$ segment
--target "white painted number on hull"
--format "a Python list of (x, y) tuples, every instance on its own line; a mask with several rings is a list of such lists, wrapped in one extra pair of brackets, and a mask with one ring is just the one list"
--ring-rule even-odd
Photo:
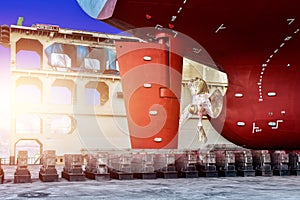
[(253, 134), (256, 133), (260, 132), (263, 130), (261, 128), (255, 125), (255, 122), (253, 122), (252, 132)]
[(272, 127), (272, 129), (278, 129), (279, 127), (279, 123), (282, 123), (284, 121), (282, 120), (277, 120), (276, 122), (276, 126)]
[(225, 29), (227, 28), (223, 25), (225, 24), (221, 24), (215, 32), (216, 33), (218, 33), (220, 30)]

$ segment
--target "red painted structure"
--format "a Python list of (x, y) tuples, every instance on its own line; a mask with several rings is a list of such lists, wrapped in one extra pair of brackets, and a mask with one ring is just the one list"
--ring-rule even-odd
[[(188, 43), (182, 46), (184, 56), (212, 67), (218, 67), (227, 73), (229, 83), (222, 113), (220, 117), (211, 121), (215, 128), (227, 139), (235, 144), (254, 149), (300, 149), (300, 94), (298, 89), (300, 84), (300, 61), (299, 57), (300, 49), (300, 23), (299, 0), (280, 0), (276, 1), (268, 0), (263, 1), (253, 0), (240, 1), (214, 0), (207, 1), (201, 0), (161, 0), (143, 1), (121, 0), (117, 3), (112, 17), (105, 22), (126, 30), (137, 27), (156, 27), (155, 32), (163, 32), (168, 29), (185, 34), (201, 44), (217, 64), (203, 60), (201, 56), (203, 49)], [(150, 35), (154, 33), (144, 35), (145, 39), (151, 40)]]
[(170, 48), (172, 48), (172, 43), (170, 38), (171, 47), (164, 44), (144, 43), (120, 42), (116, 43), (117, 54), (120, 67), (120, 74), (122, 78), (122, 85), (127, 114), (128, 123), (132, 148), (138, 148), (142, 149), (153, 148), (177, 148), (178, 140), (178, 123), (180, 111), (180, 98), (182, 66), (182, 57), (170, 52)]

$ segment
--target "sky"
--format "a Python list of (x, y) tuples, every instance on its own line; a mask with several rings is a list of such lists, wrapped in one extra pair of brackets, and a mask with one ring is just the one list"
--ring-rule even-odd
[(120, 31), (104, 23), (90, 17), (81, 9), (76, 0), (0, 0), (1, 5), (0, 20), (0, 24), (8, 24), (6, 25), (16, 24), (19, 16), (24, 18), (23, 25), (26, 26), (30, 26), (37, 23), (44, 24), (49, 24), (58, 25), (64, 28), (67, 28), (81, 30), (86, 30), (98, 32), (115, 33), (119, 33)]
[[(34, 24), (46, 24), (57, 25), (64, 28), (97, 32), (114, 33), (120, 33), (121, 31), (102, 22), (92, 18), (89, 16), (81, 9), (76, 0), (0, 0), (1, 9), (0, 14), (0, 25), (16, 25), (19, 17), (23, 17), (23, 26), (30, 26)], [(9, 133), (9, 128), (10, 94), (9, 82), (10, 74), (9, 66), (10, 56), (10, 50), (0, 45), (0, 121), (0, 136), (4, 132)]]

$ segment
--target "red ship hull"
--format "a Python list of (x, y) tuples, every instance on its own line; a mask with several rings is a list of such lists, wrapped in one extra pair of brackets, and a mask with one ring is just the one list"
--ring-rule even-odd
[[(183, 33), (201, 44), (217, 64), (228, 75), (228, 89), (224, 101), (223, 111), (220, 117), (211, 121), (216, 130), (231, 142), (244, 147), (256, 149), (300, 149), (300, 109), (298, 105), (300, 101), (300, 94), (297, 89), (299, 84), (300, 70), (299, 54), (300, 50), (300, 23), (299, 2), (295, 0), (284, 1), (280, 0), (275, 2), (270, 0), (263, 1), (240, 1), (234, 0), (229, 2), (224, 0), (212, 1), (189, 1), (184, 0), (154, 1), (117, 1), (112, 17), (104, 21), (123, 30), (141, 27), (156, 27), (158, 32), (163, 32), (168, 29), (176, 32)], [(196, 46), (183, 46), (185, 57), (210, 66), (201, 56), (204, 51)], [(143, 39), (149, 39), (149, 35), (145, 34)]]
[[(261, 68), (256, 66), (230, 68), (226, 70), (228, 77), (229, 83), (225, 98), (223, 110), (220, 117), (216, 119), (211, 119), (212, 125), (228, 140), (236, 144), (247, 148), (258, 149), (300, 149), (299, 138), (300, 129), (299, 122), (300, 110), (298, 104), (300, 98), (297, 89), (300, 83), (300, 70), (294, 67), (270, 66), (264, 70), (264, 74), (261, 86), (259, 84)], [(262, 96), (258, 95), (261, 87), (262, 92)]]

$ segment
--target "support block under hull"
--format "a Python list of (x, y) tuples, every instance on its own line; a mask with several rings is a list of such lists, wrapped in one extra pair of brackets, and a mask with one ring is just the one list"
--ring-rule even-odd
[(199, 171), (179, 171), (178, 173), (178, 177), (183, 178), (198, 178), (199, 177), (198, 172)]
[(89, 172), (87, 172), (86, 170), (85, 175), (86, 178), (98, 181), (103, 181), (110, 180), (110, 174), (108, 173), (100, 174)]
[(156, 179), (156, 173), (155, 172), (152, 172), (148, 173), (135, 173), (133, 174), (134, 178), (141, 179)]
[(111, 172), (110, 173), (110, 177), (114, 179), (123, 180), (132, 180), (133, 178), (133, 173), (121, 172), (113, 171)]
[(32, 182), (31, 177), (31, 175), (14, 175), (14, 183), (31, 183)]
[(62, 171), (62, 178), (64, 178), (68, 180), (69, 181), (85, 181), (85, 177), (83, 173), (69, 173)]
[(178, 178), (178, 172), (176, 171), (158, 171), (156, 172), (157, 178), (171, 179), (175, 179)]
[(218, 172), (216, 171), (199, 171), (199, 176), (202, 177), (218, 177)]
[(0, 184), (3, 184), (4, 180), (4, 174), (1, 174), (0, 177)]
[(289, 170), (282, 170), (274, 169), (273, 171), (273, 175), (280, 176), (290, 176), (291, 175)]
[(218, 174), (220, 178), (221, 177), (236, 177), (237, 175), (237, 171), (235, 170), (219, 170)]
[(255, 171), (253, 170), (238, 170), (237, 172), (237, 176), (248, 177), (254, 177), (255, 175)]
[(300, 170), (299, 169), (297, 170), (292, 170), (290, 171), (290, 175), (300, 176)]
[(268, 170), (256, 170), (255, 175), (258, 176), (273, 176), (273, 171), (272, 170), (266, 171)]
[(39, 179), (43, 182), (57, 182), (58, 180), (58, 174), (47, 174), (39, 172)]

